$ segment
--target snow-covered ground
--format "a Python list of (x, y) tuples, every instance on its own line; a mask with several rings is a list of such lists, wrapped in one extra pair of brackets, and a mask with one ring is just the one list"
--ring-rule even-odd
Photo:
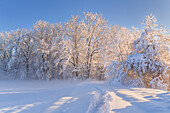
[(110, 86), (103, 82), (89, 81), (84, 82), (80, 81), (48, 81), (50, 82), (44, 81), (0, 81), (0, 113), (151, 113), (149, 112), (158, 113), (170, 113), (170, 92), (160, 90), (143, 88), (126, 88), (116, 87)]

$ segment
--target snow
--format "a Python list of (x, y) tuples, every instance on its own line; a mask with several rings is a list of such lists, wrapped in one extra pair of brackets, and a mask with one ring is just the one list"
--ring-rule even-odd
[(119, 87), (115, 86), (110, 86), (106, 83), (102, 81), (86, 81), (68, 80), (62, 81), (56, 80), (58, 81), (0, 81), (0, 113), (130, 113), (134, 112), (139, 113), (146, 113), (150, 112), (159, 113), (170, 113), (170, 92), (165, 91), (161, 90), (144, 88), (127, 88), (120, 86)]

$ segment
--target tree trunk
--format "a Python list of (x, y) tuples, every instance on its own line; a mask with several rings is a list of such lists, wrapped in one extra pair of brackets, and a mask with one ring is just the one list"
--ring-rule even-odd
[(29, 62), (27, 58), (26, 60), (26, 76), (28, 79), (29, 75)]
[(170, 70), (168, 74), (169, 74), (168, 88), (168, 91), (170, 91)]

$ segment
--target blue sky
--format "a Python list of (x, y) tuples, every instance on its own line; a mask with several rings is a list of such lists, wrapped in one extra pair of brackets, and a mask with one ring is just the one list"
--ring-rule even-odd
[(167, 26), (169, 29), (170, 25), (170, 0), (0, 0), (0, 32), (7, 30), (10, 31), (10, 30), (14, 30), (18, 28), (25, 28), (30, 29), (35, 22), (39, 20), (42, 20), (47, 21), (51, 23), (60, 22), (65, 22), (72, 17), (70, 16), (73, 15), (77, 15), (75, 14), (83, 15), (83, 12), (97, 12), (98, 14), (102, 14), (105, 19), (108, 20), (109, 24), (114, 25), (119, 25), (131, 28), (131, 26), (139, 27), (140, 29), (141, 25), (141, 22), (146, 18), (144, 17), (150, 14), (150, 13), (154, 14), (157, 18), (158, 19), (158, 23)]

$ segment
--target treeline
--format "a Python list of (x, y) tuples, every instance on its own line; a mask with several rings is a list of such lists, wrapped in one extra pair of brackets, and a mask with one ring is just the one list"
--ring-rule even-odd
[[(157, 61), (161, 63), (161, 68), (167, 67), (169, 60), (169, 52), (168, 48), (169, 42), (169, 36), (165, 33), (165, 29), (156, 25), (156, 18), (153, 16), (148, 16), (144, 22), (144, 28), (140, 30), (136, 28), (129, 29), (118, 25), (113, 26), (109, 25), (107, 21), (101, 15), (90, 13), (84, 13), (83, 17), (78, 16), (73, 16), (68, 22), (64, 23), (59, 23), (51, 24), (45, 21), (39, 21), (34, 24), (31, 30), (23, 29), (18, 29), (14, 31), (8, 32), (4, 32), (0, 34), (0, 79), (36, 79), (40, 80), (63, 79), (71, 78), (86, 79), (91, 78), (101, 80), (108, 78), (108, 74), (114, 77), (116, 72), (122, 65), (127, 72), (125, 64), (127, 64), (127, 58), (129, 58), (129, 55), (133, 55), (136, 53), (148, 54), (149, 53), (153, 56), (157, 55), (151, 52), (155, 51), (160, 55), (152, 58), (153, 61)], [(146, 38), (145, 42), (144, 40), (138, 41), (141, 39), (141, 35)], [(143, 36), (144, 32), (148, 36)], [(148, 47), (148, 51), (143, 51)], [(113, 69), (109, 70), (111, 66), (115, 69)], [(114, 70), (114, 74), (109, 74)], [(136, 49), (140, 47), (140, 50), (136, 50)], [(146, 45), (142, 45), (143, 42)], [(150, 49), (152, 44), (152, 50)], [(130, 66), (133, 68), (135, 66)], [(115, 68), (115, 64), (117, 67)], [(147, 72), (150, 70), (146, 70)]]

